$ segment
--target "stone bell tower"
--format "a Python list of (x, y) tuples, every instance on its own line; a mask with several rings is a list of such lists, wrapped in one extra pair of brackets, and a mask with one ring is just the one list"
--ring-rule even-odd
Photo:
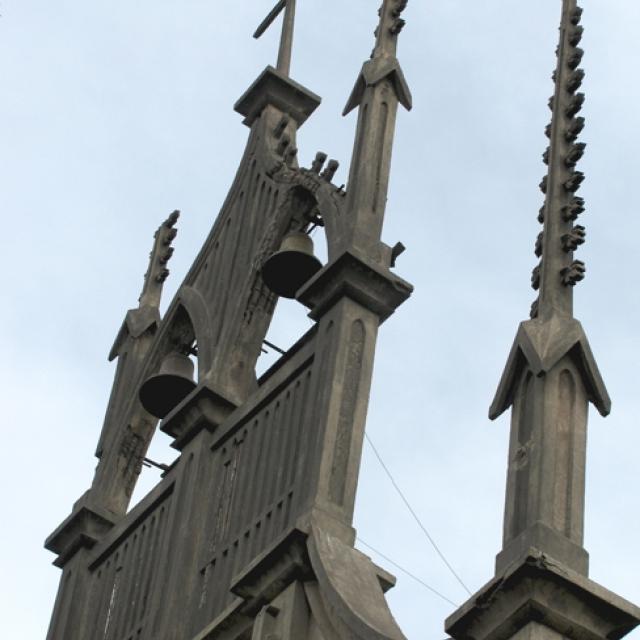
[[(210, 233), (163, 318), (158, 308), (178, 216), (176, 211), (158, 229), (139, 306), (127, 313), (109, 356), (117, 361), (116, 376), (97, 450), (98, 464), (92, 486), (75, 504), (71, 514), (46, 541), (63, 573), (47, 639), (51, 640), (262, 640), (403, 639), (383, 596), (395, 579), (354, 547), (353, 511), (378, 327), (411, 295), (412, 287), (391, 271), (401, 247), (391, 248), (381, 241), (398, 105), (411, 108), (411, 95), (395, 54), (407, 0), (384, 0), (380, 9), (375, 48), (358, 77), (344, 112), (359, 111), (347, 190), (331, 184), (339, 163), (318, 152), (310, 168), (299, 167), (296, 134), (320, 103), (319, 97), (289, 77), (296, 0), (281, 0), (256, 32), (257, 38), (283, 12), (284, 22), (277, 67), (268, 66), (234, 106), (249, 130), (247, 146), (232, 187)], [(291, 296), (307, 308), (315, 325), (258, 380), (254, 369), (279, 295)], [(130, 511), (130, 496), (150, 441), (157, 427), (170, 436), (180, 457), (164, 471), (161, 482)], [(329, 264), (322, 266), (313, 255), (308, 231), (318, 225), (326, 231)]]
[(582, 326), (573, 316), (573, 287), (585, 277), (585, 265), (573, 255), (585, 239), (585, 228), (577, 222), (585, 210), (585, 201), (576, 194), (585, 176), (575, 168), (587, 146), (578, 140), (586, 121), (579, 115), (586, 97), (579, 91), (585, 74), (581, 68), (582, 10), (574, 0), (563, 0), (556, 70), (553, 75), (555, 92), (548, 103), (553, 115), (545, 133), (550, 142), (543, 159), (549, 170), (539, 186), (546, 198), (538, 218), (542, 228), (535, 244), (535, 253), (540, 261), (532, 273), (532, 287), (540, 293), (531, 308), (531, 319), (521, 323), (489, 414), (493, 420), (511, 407), (511, 428), (504, 522), (503, 547), (497, 557), (495, 577), (445, 622), (448, 632), (456, 640), (505, 640), (509, 638), (544, 640), (621, 638), (640, 623), (640, 609), (588, 579), (588, 555), (583, 546), (587, 423), (588, 406), (591, 402), (604, 417), (610, 412), (610, 401)]

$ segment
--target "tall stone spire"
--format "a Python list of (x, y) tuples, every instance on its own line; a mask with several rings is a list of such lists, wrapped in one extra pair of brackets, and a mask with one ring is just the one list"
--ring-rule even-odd
[(584, 53), (579, 46), (583, 33), (581, 23), (582, 9), (573, 2), (564, 3), (557, 58), (558, 63), (553, 75), (556, 90), (548, 102), (552, 113), (552, 120), (546, 130), (550, 143), (542, 159), (548, 166), (548, 172), (539, 186), (547, 198), (538, 218), (544, 226), (536, 244), (536, 255), (542, 259), (532, 277), (532, 285), (540, 290), (539, 301), (533, 305), (532, 316), (546, 320), (554, 316), (573, 317), (573, 287), (584, 278), (585, 266), (582, 261), (574, 260), (574, 251), (585, 242), (585, 227), (574, 223), (584, 211), (584, 200), (576, 194), (585, 176), (575, 168), (587, 146), (577, 140), (585, 124), (584, 118), (579, 115), (585, 100), (585, 94), (579, 91), (586, 73), (579, 67)]
[(576, 194), (585, 176), (575, 168), (587, 146), (577, 140), (586, 122), (579, 114), (586, 96), (579, 91), (585, 74), (581, 68), (582, 10), (574, 0), (563, 0), (556, 70), (553, 75), (555, 91), (548, 103), (553, 115), (545, 132), (550, 142), (543, 158), (549, 169), (539, 186), (547, 198), (538, 218), (543, 225), (534, 249), (540, 262), (533, 272), (531, 285), (540, 293), (531, 310), (531, 320), (521, 323), (489, 415), (493, 420), (511, 407), (512, 412), (502, 549), (496, 559), (496, 577), (446, 621), (447, 630), (455, 640), (521, 637), (534, 638), (620, 638), (640, 623), (640, 610), (588, 579), (588, 553), (583, 549), (587, 423), (589, 401), (605, 416), (610, 412), (610, 401), (581, 324), (573, 317), (573, 287), (584, 278), (585, 265), (573, 255), (585, 239), (585, 228), (575, 222), (584, 211), (586, 203)]

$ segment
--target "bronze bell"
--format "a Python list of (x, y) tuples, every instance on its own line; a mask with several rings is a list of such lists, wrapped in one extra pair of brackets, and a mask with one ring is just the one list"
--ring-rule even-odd
[(161, 419), (168, 415), (196, 386), (194, 379), (194, 365), (188, 356), (182, 353), (175, 351), (166, 356), (162, 362), (159, 373), (146, 380), (140, 388), (139, 398), (145, 410), (152, 415)]
[(288, 233), (284, 238), (279, 251), (275, 253), (264, 262), (262, 269), (262, 278), (270, 290), (282, 297), (293, 299), (297, 291), (314, 275), (322, 268), (322, 264), (314, 255), (312, 239), (305, 233), (298, 231)]

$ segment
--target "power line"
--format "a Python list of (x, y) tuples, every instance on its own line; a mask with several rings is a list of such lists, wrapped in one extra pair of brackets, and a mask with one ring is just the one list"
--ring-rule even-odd
[(364, 546), (375, 553), (402, 572), (445, 601), (455, 607), (460, 606), (429, 585), (421, 579), (410, 572), (370, 545), (360, 538), (358, 536), (357, 540)]
[(389, 469), (384, 462), (380, 454), (367, 433), (365, 431), (365, 436), (374, 453), (400, 497), (415, 520), (424, 533), (431, 544), (451, 573), (471, 597), (472, 593), (453, 568), (444, 555), (410, 504), (392, 475)]

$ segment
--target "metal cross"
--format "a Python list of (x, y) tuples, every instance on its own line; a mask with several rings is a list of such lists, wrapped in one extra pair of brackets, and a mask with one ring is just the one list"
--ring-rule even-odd
[(295, 16), (296, 0), (280, 0), (260, 25), (254, 34), (254, 38), (258, 39), (267, 30), (284, 9), (285, 12), (277, 65), (277, 69), (288, 76), (290, 72)]

